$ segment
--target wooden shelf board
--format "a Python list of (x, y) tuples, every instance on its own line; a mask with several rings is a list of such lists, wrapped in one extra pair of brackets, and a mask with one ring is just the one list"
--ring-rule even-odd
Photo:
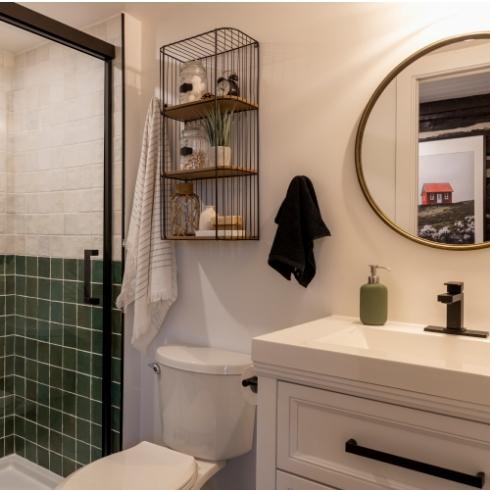
[(166, 117), (183, 122), (201, 119), (207, 114), (212, 111), (216, 100), (220, 111), (231, 110), (235, 112), (240, 112), (254, 110), (258, 110), (258, 105), (236, 96), (222, 96), (215, 98), (211, 98), (192, 102), (169, 107), (166, 108), (163, 113)]
[(169, 179), (182, 180), (194, 180), (216, 178), (257, 175), (257, 171), (248, 170), (234, 166), (229, 167), (212, 167), (201, 169), (183, 171), (181, 170), (177, 171), (165, 172), (164, 177)]
[(216, 238), (214, 237), (206, 237), (186, 236), (176, 236), (170, 235), (165, 239), (170, 240), (213, 240)]
[(174, 236), (170, 235), (166, 237), (166, 240), (177, 240), (181, 241), (185, 240), (194, 241), (200, 241), (202, 240), (207, 241), (211, 240), (220, 241), (239, 241), (258, 240), (258, 236), (235, 237), (222, 237), (216, 238), (215, 236), (211, 237), (207, 237), (185, 236)]

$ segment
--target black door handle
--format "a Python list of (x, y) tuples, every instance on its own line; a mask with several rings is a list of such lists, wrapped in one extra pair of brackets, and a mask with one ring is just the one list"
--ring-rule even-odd
[(100, 299), (91, 296), (91, 257), (100, 255), (98, 250), (88, 250), (84, 250), (84, 303), (92, 305), (100, 305)]
[(350, 438), (345, 444), (345, 451), (349, 453), (401, 467), (462, 484), (481, 489), (485, 483), (485, 472), (480, 472), (475, 475), (471, 475), (407, 458), (376, 450), (358, 445), (356, 440)]

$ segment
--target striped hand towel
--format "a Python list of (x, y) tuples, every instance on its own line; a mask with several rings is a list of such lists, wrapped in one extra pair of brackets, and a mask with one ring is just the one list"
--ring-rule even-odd
[(125, 270), (121, 292), (115, 303), (127, 313), (129, 308), (134, 308), (134, 317), (132, 343), (137, 349), (144, 351), (159, 332), (169, 308), (177, 298), (177, 280), (175, 255), (173, 242), (162, 240), (161, 235), (160, 202), (161, 185), (159, 168), (161, 145), (161, 121), (159, 100), (154, 97), (151, 102), (147, 113), (132, 210), (128, 235), (125, 245), (126, 249), (126, 257)]

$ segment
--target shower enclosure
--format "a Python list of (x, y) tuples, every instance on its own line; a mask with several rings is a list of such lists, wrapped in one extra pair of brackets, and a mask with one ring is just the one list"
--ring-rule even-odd
[(81, 466), (119, 449), (121, 444), (122, 314), (113, 307), (121, 280), (122, 147), (120, 130), (113, 122), (121, 120), (121, 68), (114, 45), (98, 38), (116, 32), (122, 25), (120, 17), (93, 29), (98, 37), (86, 34), (13, 3), (2, 3), (0, 7), (0, 458), (23, 458), (59, 475), (66, 476)]

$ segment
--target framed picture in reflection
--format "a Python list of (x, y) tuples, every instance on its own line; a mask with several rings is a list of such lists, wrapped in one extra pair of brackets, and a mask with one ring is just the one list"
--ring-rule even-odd
[(470, 244), (484, 241), (485, 204), (484, 199), (485, 192), (486, 152), (485, 137), (481, 135), (437, 139), (419, 142), (417, 228), (419, 237), (442, 243), (457, 244)]

